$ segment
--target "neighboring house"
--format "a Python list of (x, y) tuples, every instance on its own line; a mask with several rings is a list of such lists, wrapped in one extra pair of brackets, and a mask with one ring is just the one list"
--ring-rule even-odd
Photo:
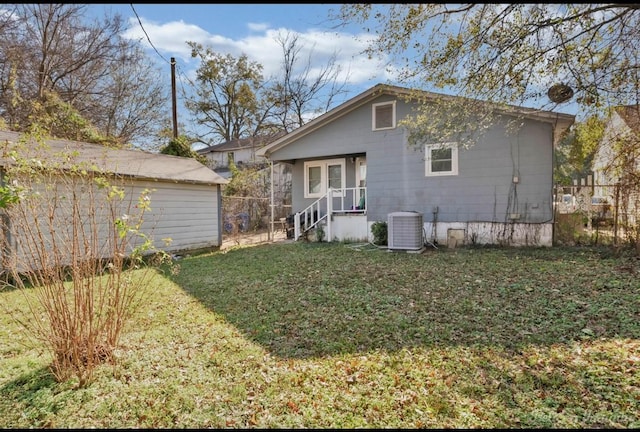
[[(628, 222), (636, 222), (640, 206), (640, 105), (614, 107), (605, 127), (603, 137), (597, 148), (592, 165), (595, 186), (594, 195), (605, 198), (612, 205), (618, 204), (618, 208), (629, 218)], [(624, 151), (619, 151), (624, 145)]]
[(227, 179), (231, 177), (230, 163), (233, 162), (237, 167), (248, 166), (253, 166), (267, 163), (264, 157), (256, 156), (256, 151), (261, 148), (273, 139), (272, 137), (250, 137), (248, 138), (236, 139), (197, 150), (197, 153), (203, 156), (207, 159), (207, 165), (217, 173)]
[[(5, 173), (14, 162), (10, 156), (10, 151), (18, 150), (22, 158), (42, 160), (48, 166), (60, 167), (66, 173), (73, 167), (83, 167), (96, 172), (105, 173), (110, 182), (123, 188), (125, 195), (123, 202), (135, 203), (141, 192), (147, 189), (151, 191), (149, 195), (150, 210), (144, 215), (144, 223), (141, 230), (152, 238), (157, 248), (174, 253), (219, 247), (222, 243), (221, 198), (221, 186), (228, 182), (195, 159), (132, 150), (114, 149), (99, 145), (65, 140), (49, 139), (41, 143), (15, 132), (0, 131), (0, 141), (4, 156), (0, 158), (0, 170), (2, 174), (2, 185), (6, 182)], [(8, 220), (4, 225), (4, 239), (14, 252), (20, 252), (21, 242), (20, 233), (14, 232), (17, 222)], [(55, 187), (46, 191), (54, 193), (69, 185), (67, 174), (49, 174), (48, 181), (54, 185), (39, 184), (38, 188)], [(91, 202), (95, 195), (81, 195), (88, 198), (82, 202), (85, 207), (77, 211), (86, 212), (87, 220), (91, 220), (90, 213), (97, 211), (89, 206), (102, 204)], [(79, 186), (72, 186), (74, 195), (92, 193), (92, 187), (86, 181)], [(97, 226), (96, 231), (106, 232), (104, 226)], [(55, 215), (64, 220), (65, 212)], [(66, 230), (68, 226), (59, 226), (59, 231)], [(20, 180), (13, 177), (13, 181), (20, 185)], [(167, 246), (164, 239), (172, 239)], [(63, 195), (59, 202), (63, 204)]]
[[(419, 249), (428, 243), (453, 244), (467, 243), (525, 245), (551, 245), (553, 229), (553, 147), (576, 119), (573, 115), (510, 106), (500, 111), (501, 117), (486, 131), (475, 145), (467, 149), (454, 143), (426, 143), (418, 150), (408, 146), (406, 131), (398, 126), (399, 120), (412, 114), (413, 104), (404, 102), (413, 90), (400, 87), (379, 84), (273, 142), (256, 153), (275, 162), (293, 163), (292, 207), (297, 216), (293, 218), (296, 239), (314, 225), (321, 225), (327, 241), (372, 241), (371, 224), (381, 221), (388, 222), (389, 249)], [(516, 133), (507, 130), (508, 119), (522, 119), (522, 125)], [(434, 93), (421, 92), (429, 101), (445, 96)]]

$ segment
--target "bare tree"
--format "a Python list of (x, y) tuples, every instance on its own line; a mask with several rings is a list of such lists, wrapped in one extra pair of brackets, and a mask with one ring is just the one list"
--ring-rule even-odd
[(201, 62), (197, 72), (197, 82), (193, 95), (185, 95), (187, 109), (196, 117), (198, 124), (206, 127), (204, 133), (191, 133), (197, 140), (209, 145), (238, 138), (261, 135), (272, 135), (302, 126), (310, 119), (329, 110), (339, 95), (345, 93), (346, 81), (339, 81), (341, 71), (334, 53), (324, 65), (318, 67), (312, 64), (314, 49), (310, 50), (306, 58), (302, 57), (305, 47), (300, 43), (298, 35), (291, 33), (281, 33), (275, 39), (282, 49), (282, 67), (279, 73), (265, 81), (262, 72), (263, 66), (244, 55), (236, 58), (229, 54), (216, 53), (210, 48), (194, 42), (186, 42), (192, 48), (192, 57), (198, 57)]
[[(155, 68), (140, 46), (123, 46), (120, 57), (113, 60), (110, 74), (105, 79), (103, 95), (99, 98), (92, 98), (86, 106), (87, 113), (96, 127), (107, 135), (116, 138), (118, 142), (124, 144), (136, 139), (146, 138), (157, 135), (164, 124), (170, 117), (168, 108), (169, 94), (169, 78), (159, 70)], [(145, 149), (151, 150), (153, 146), (148, 138), (144, 145)]]
[(295, 128), (303, 126), (308, 120), (329, 110), (338, 96), (345, 93), (346, 81), (339, 82), (341, 69), (336, 60), (336, 52), (332, 54), (326, 64), (317, 67), (312, 64), (314, 49), (310, 50), (306, 58), (301, 58), (304, 46), (300, 44), (299, 35), (292, 33), (280, 34), (276, 40), (282, 49), (283, 57), (281, 73), (276, 77), (268, 91), (269, 98), (273, 101), (274, 110), (273, 115), (284, 130), (289, 131)]
[(4, 10), (0, 23), (0, 57), (2, 61), (0, 80), (3, 92), (0, 96), (0, 113), (13, 130), (26, 130), (31, 122), (29, 118), (33, 104), (55, 94), (105, 134), (123, 143), (133, 141), (149, 134), (164, 113), (170, 113), (168, 93), (162, 94), (160, 81), (151, 68), (137, 42), (124, 40), (120, 35), (125, 29), (122, 19), (119, 15), (107, 16), (100, 20), (90, 21), (86, 14), (87, 4), (20, 4)]

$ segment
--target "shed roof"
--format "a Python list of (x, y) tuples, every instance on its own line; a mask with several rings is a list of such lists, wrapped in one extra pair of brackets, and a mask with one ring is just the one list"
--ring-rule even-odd
[[(183, 157), (152, 153), (140, 150), (115, 149), (101, 145), (69, 140), (55, 139), (46, 139), (42, 147), (40, 142), (21, 133), (0, 130), (0, 142), (5, 147), (17, 148), (19, 143), (27, 139), (26, 146), (20, 146), (23, 157), (38, 157), (53, 161), (58, 157), (58, 162), (64, 162), (61, 153), (74, 152), (76, 163), (89, 162), (96, 165), (99, 169), (107, 172), (125, 176), (144, 179), (203, 184), (225, 184), (229, 182), (209, 168), (192, 158)], [(0, 159), (0, 164), (7, 164), (11, 162), (3, 151), (4, 155)]]

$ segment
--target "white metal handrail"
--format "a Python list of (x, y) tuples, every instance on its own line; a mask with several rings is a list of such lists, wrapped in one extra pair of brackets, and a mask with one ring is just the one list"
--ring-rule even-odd
[(330, 215), (337, 212), (344, 213), (365, 213), (367, 200), (366, 191), (366, 187), (347, 188), (335, 189), (329, 188), (326, 194), (319, 198), (303, 210), (295, 214), (294, 223), (294, 240), (298, 240), (303, 233), (315, 227), (323, 220), (327, 220), (327, 238), (331, 240), (331, 219)]

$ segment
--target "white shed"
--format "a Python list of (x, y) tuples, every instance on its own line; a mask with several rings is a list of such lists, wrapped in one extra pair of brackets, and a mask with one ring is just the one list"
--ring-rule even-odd
[[(148, 233), (156, 248), (174, 253), (221, 247), (222, 241), (222, 212), (221, 185), (229, 182), (195, 159), (153, 153), (137, 150), (115, 149), (95, 144), (65, 140), (47, 139), (42, 142), (16, 132), (0, 131), (2, 186), (6, 185), (6, 172), (20, 160), (43, 161), (49, 167), (57, 167), (52, 172), (68, 172), (75, 167), (83, 166), (103, 174), (127, 196), (130, 207), (136, 207), (136, 201), (143, 191), (148, 191), (150, 208), (146, 211), (141, 231)], [(20, 244), (20, 234), (5, 213), (3, 217), (4, 245), (23, 254), (27, 253), (26, 246)], [(81, 211), (88, 214), (96, 210), (88, 208), (95, 195), (84, 185), (76, 187), (78, 195), (83, 197), (84, 207)], [(65, 175), (47, 177), (49, 183), (57, 183), (53, 186), (40, 185), (40, 194), (59, 191), (59, 184)], [(54, 229), (49, 229), (52, 239), (67, 228), (63, 218), (58, 218)], [(47, 209), (40, 209), (40, 216), (33, 216), (33, 223), (47, 219)], [(108, 241), (100, 234), (98, 242)], [(93, 229), (104, 233), (104, 226)], [(105, 217), (103, 222), (113, 220)], [(80, 194), (87, 194), (87, 200)], [(169, 244), (164, 239), (171, 239)]]

